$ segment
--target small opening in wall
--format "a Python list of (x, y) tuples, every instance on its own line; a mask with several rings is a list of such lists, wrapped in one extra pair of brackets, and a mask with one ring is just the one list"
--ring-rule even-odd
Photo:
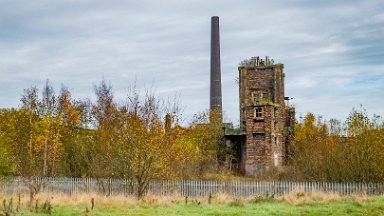
[(269, 100), (269, 93), (264, 93), (262, 94), (263, 96), (263, 100)]
[(256, 103), (259, 103), (260, 101), (260, 94), (258, 92), (254, 92), (252, 96), (253, 97), (253, 101)]
[(256, 109), (255, 107), (255, 117), (258, 118), (262, 118), (263, 116), (263, 109), (261, 107), (257, 107)]

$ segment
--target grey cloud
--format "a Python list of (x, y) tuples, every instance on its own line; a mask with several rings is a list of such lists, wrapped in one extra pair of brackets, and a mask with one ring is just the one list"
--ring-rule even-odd
[[(378, 82), (383, 80), (383, 17), (381, 9), (384, 4), (379, 1), (306, 1), (302, 0), (265, 2), (245, 1), (167, 1), (40, 1), (26, 2), (4, 1), (5, 7), (0, 8), (0, 73), (2, 80), (0, 106), (7, 107), (17, 104), (23, 89), (33, 85), (43, 85), (47, 78), (59, 89), (61, 82), (72, 89), (75, 97), (93, 97), (93, 85), (98, 84), (103, 77), (112, 84), (118, 100), (124, 100), (128, 86), (133, 84), (137, 76), (137, 86), (154, 85), (157, 92), (165, 97), (180, 93), (187, 120), (198, 110), (208, 109), (209, 81), (209, 65), (210, 15), (220, 15), (221, 29), (223, 99), (224, 110), (229, 119), (236, 123), (238, 116), (238, 90), (234, 80), (238, 74), (237, 66), (240, 61), (255, 55), (269, 56), (286, 65), (286, 94), (293, 97), (299, 113), (314, 112), (325, 116), (345, 118), (353, 106), (363, 103), (368, 110), (382, 114), (380, 96), (383, 89)], [(374, 76), (375, 82), (362, 81)]]

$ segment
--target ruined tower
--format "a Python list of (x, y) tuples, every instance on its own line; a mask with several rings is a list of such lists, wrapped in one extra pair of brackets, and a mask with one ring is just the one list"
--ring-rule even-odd
[(254, 57), (240, 63), (238, 68), (239, 72), (240, 118), (240, 130), (245, 137), (245, 141), (241, 157), (244, 170), (246, 175), (250, 175), (260, 170), (267, 169), (280, 166), (284, 163), (287, 152), (287, 144), (285, 141), (288, 135), (287, 132), (292, 125), (286, 125), (286, 115), (294, 115), (294, 109), (285, 106), (284, 85), (284, 64), (274, 64), (273, 60), (268, 58), (262, 59), (258, 57)]
[[(252, 175), (262, 170), (267, 170), (273, 167), (279, 167), (286, 163), (289, 153), (289, 144), (291, 136), (293, 132), (295, 121), (295, 111), (293, 107), (287, 106), (284, 101), (290, 97), (285, 97), (284, 86), (284, 64), (274, 64), (274, 61), (268, 58), (262, 59), (258, 57), (253, 57), (240, 63), (238, 68), (239, 76), (240, 128), (235, 128), (230, 124), (223, 124), (225, 131), (225, 146), (232, 148), (231, 155), (226, 160), (231, 169), (241, 174)], [(210, 73), (210, 119), (222, 122), (222, 100), (221, 77), (219, 23), (219, 17), (213, 16), (211, 19), (211, 50)]]
[(221, 122), (222, 120), (222, 98), (221, 79), (221, 75), (220, 52), (220, 47), (219, 24), (219, 17), (214, 15), (211, 19), (211, 48), (210, 71), (210, 106), (211, 118), (214, 112), (218, 117)]

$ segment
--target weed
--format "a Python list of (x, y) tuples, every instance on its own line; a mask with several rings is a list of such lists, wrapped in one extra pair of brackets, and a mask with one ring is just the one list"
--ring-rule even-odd
[(2, 212), (4, 213), (0, 214), (0, 215), (9, 216), (14, 215), (15, 212), (13, 206), (13, 200), (11, 197), (9, 201), (7, 205), (7, 201), (5, 198), (3, 201)]
[(233, 201), (229, 203), (229, 206), (236, 207), (244, 207), (244, 205), (243, 201), (239, 199), (237, 199), (233, 200)]

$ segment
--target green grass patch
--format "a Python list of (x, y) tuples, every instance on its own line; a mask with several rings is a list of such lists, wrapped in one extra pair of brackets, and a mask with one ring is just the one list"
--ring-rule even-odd
[[(94, 216), (103, 216), (154, 215), (183, 215), (198, 216), (202, 215), (213, 216), (231, 216), (264, 215), (341, 215), (384, 215), (384, 197), (374, 197), (367, 201), (357, 201), (352, 199), (348, 199), (335, 201), (318, 201), (307, 204), (291, 204), (283, 200), (268, 200), (259, 202), (245, 201), (239, 201), (222, 204), (216, 203), (211, 204), (201, 201), (201, 203), (195, 202), (190, 202), (186, 204), (180, 201), (164, 205), (164, 204), (138, 202), (130, 205), (117, 207), (115, 206), (109, 207), (107, 206), (97, 207), (89, 213), (85, 213), (85, 206), (67, 206), (57, 207), (53, 206), (53, 210), (52, 215), (59, 216), (77, 216), (81, 215)], [(47, 216), (47, 213), (39, 213), (31, 212), (27, 210), (23, 210), (17, 215), (32, 216)]]

